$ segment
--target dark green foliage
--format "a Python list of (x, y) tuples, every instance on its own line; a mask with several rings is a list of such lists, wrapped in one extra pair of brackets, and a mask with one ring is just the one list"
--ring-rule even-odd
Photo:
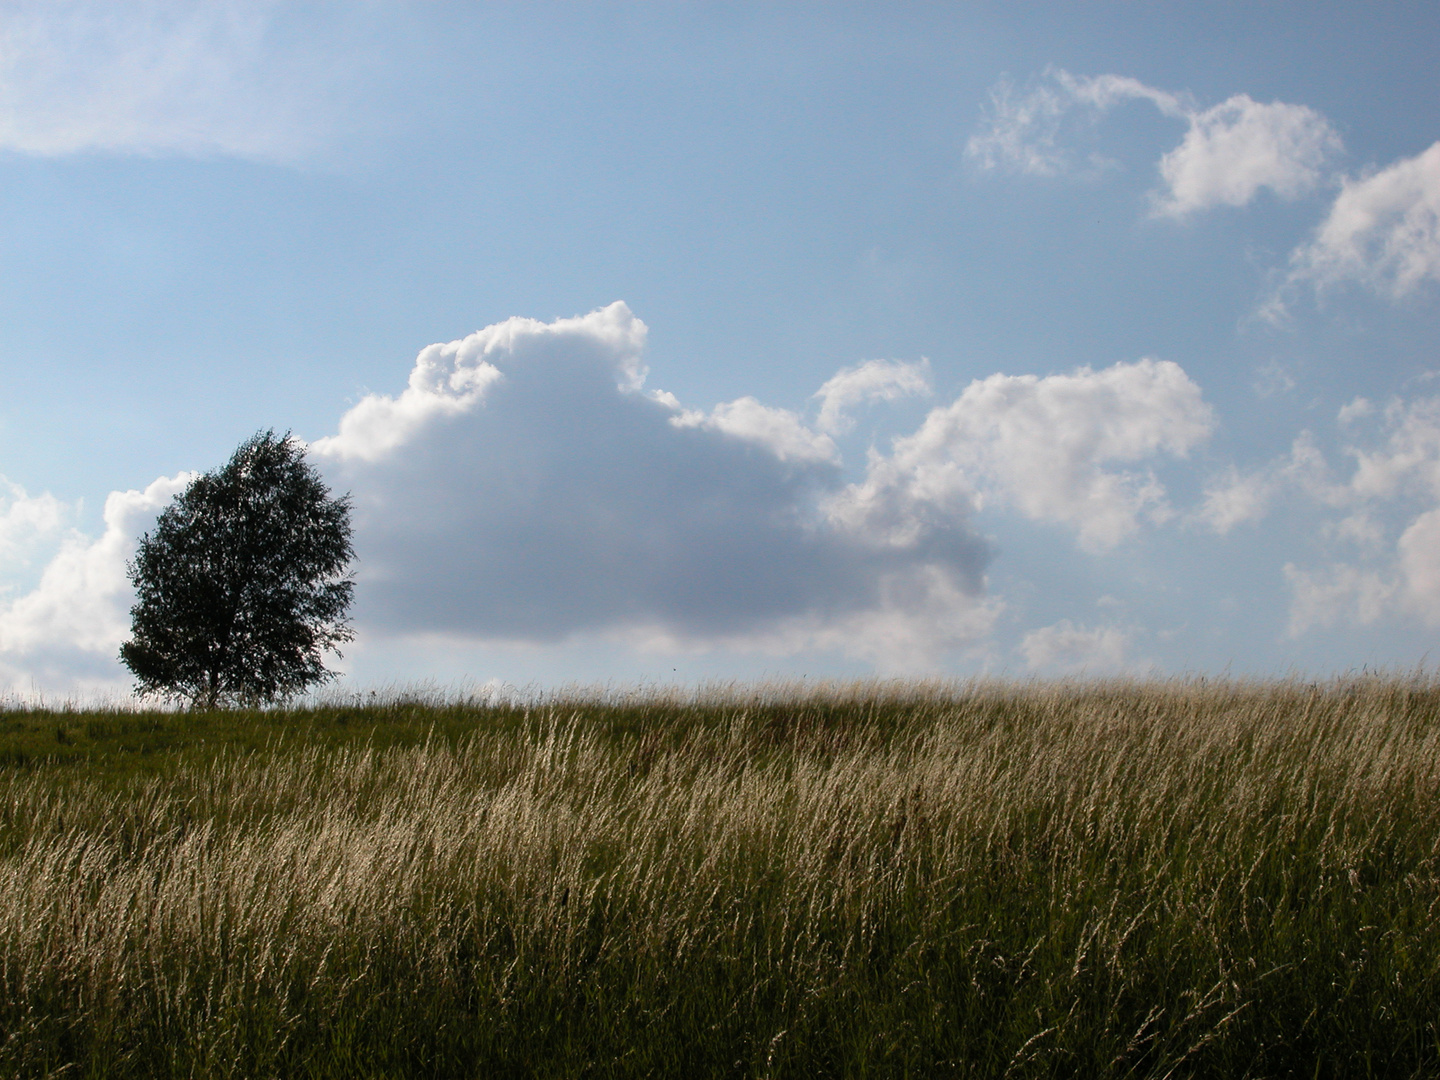
[(132, 609), (132, 639), (121, 646), (121, 660), (135, 674), (140, 694), (188, 700), (196, 707), (214, 708), (223, 703), (261, 703), (286, 698), (332, 676), (322, 663), (325, 652), (354, 637), (345, 619), (355, 584), (344, 575), (353, 555), (348, 496), (334, 499), (296, 440), (267, 430), (244, 442), (224, 468), (200, 476), (160, 514), (154, 530), (143, 537), (129, 571), (139, 599)]

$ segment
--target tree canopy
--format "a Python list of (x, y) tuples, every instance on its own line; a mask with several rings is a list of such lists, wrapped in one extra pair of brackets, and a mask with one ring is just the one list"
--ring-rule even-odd
[(159, 515), (154, 530), (144, 535), (128, 571), (138, 597), (132, 615), (132, 638), (121, 647), (120, 659), (136, 677), (138, 693), (191, 701), (192, 706), (214, 708), (223, 703), (259, 703), (282, 699), (335, 676), (324, 665), (324, 654), (354, 637), (346, 617), (355, 584), (345, 573), (354, 555), (349, 496), (334, 498), (295, 438), (270, 431), (259, 433), (242, 444), (224, 467), (199, 476)]

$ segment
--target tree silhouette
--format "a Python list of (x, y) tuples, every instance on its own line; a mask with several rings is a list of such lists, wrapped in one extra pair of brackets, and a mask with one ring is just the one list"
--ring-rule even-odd
[(139, 597), (132, 611), (132, 639), (121, 646), (120, 659), (136, 677), (139, 694), (189, 700), (195, 708), (214, 708), (224, 703), (273, 702), (335, 676), (323, 665), (323, 654), (355, 636), (345, 618), (355, 585), (345, 572), (353, 556), (349, 496), (333, 498), (296, 439), (262, 431), (241, 445), (225, 467), (199, 476), (159, 515), (154, 531), (143, 535), (135, 558), (126, 569)]

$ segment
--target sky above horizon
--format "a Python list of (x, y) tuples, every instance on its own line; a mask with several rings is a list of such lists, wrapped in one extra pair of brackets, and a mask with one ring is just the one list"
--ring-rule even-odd
[(807, 4), (111, 3), (10, 0), (0, 18), (0, 697), (122, 695), (130, 682), (115, 657), (128, 629), (127, 558), (168, 499), (259, 429), (294, 432), (333, 487), (355, 498), (358, 637), (340, 662), (342, 688), (680, 682), (762, 678), (1193, 673), (1276, 676), (1432, 666), (1440, 620), (1440, 20), (1433, 4)]

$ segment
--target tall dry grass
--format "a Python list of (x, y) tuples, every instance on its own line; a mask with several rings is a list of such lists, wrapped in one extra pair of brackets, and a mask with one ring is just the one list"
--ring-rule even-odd
[(1440, 687), (1423, 678), (1373, 678), (1321, 685), (1201, 681), (850, 687), (807, 693), (733, 689), (700, 697), (555, 697), (503, 731), (478, 707), (471, 735), (404, 748), (270, 746), (264, 753), (226, 753), (121, 787), (39, 769), (0, 772), (0, 1073), (17, 1076), (905, 1076), (1437, 1076), (1440, 1058)]

